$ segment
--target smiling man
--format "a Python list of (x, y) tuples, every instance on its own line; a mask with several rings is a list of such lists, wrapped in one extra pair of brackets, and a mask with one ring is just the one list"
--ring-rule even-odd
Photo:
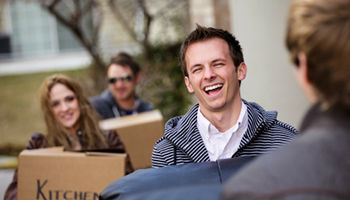
[(140, 68), (137, 62), (133, 60), (131, 56), (125, 52), (121, 52), (111, 59), (108, 69), (107, 73), (108, 81), (108, 88), (99, 96), (91, 98), (91, 101), (95, 108), (103, 119), (113, 118), (148, 111), (152, 110), (153, 106), (149, 103), (144, 101), (137, 97), (136, 92), (136, 88), (138, 83), (140, 79)]
[(194, 93), (198, 100), (198, 104), (194, 105), (185, 115), (173, 118), (166, 123), (164, 136), (155, 144), (152, 156), (152, 167), (160, 167), (171, 165), (177, 165), (186, 163), (211, 161), (242, 156), (256, 156), (274, 149), (291, 141), (296, 136), (296, 129), (289, 125), (277, 120), (277, 112), (273, 111), (268, 112), (256, 103), (251, 103), (241, 99), (240, 90), (240, 82), (246, 78), (247, 69), (239, 42), (229, 32), (219, 29), (198, 26), (185, 40), (180, 51), (180, 60), (187, 88), (190, 93)]

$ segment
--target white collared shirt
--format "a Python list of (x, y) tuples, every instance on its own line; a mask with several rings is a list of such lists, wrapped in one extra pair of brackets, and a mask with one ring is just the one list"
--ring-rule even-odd
[(199, 108), (197, 114), (197, 126), (204, 143), (209, 154), (210, 161), (215, 161), (219, 159), (231, 158), (238, 149), (242, 138), (248, 127), (248, 118), (247, 109), (246, 105), (242, 102), (240, 114), (236, 124), (231, 127), (231, 128), (224, 132), (220, 132), (214, 125), (204, 117)]

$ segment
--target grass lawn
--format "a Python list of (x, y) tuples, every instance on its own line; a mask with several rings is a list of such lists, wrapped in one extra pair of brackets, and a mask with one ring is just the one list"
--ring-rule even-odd
[[(82, 84), (85, 83), (89, 83), (88, 72), (90, 71), (86, 68), (77, 70), (57, 72), (50, 72), (31, 74), (22, 75), (0, 76), (0, 154), (6, 154), (6, 151), (12, 151), (8, 149), (19, 149), (24, 148), (32, 134), (35, 132), (45, 133), (45, 123), (44, 123), (40, 108), (40, 87), (44, 79), (48, 76), (57, 73), (65, 74), (73, 78)], [(82, 87), (85, 89), (89, 84), (86, 85)]]

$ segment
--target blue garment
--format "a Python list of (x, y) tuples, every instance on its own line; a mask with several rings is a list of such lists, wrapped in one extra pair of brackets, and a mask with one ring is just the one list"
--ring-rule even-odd
[(248, 165), (228, 181), (223, 192), (223, 200), (269, 199), (308, 200), (321, 200), (350, 199), (350, 158), (348, 154), (350, 151), (350, 113), (346, 108), (336, 107), (332, 107), (325, 111), (321, 109), (320, 104), (315, 104), (305, 116), (300, 129), (301, 134), (291, 143), (282, 147), (277, 151), (261, 156)]
[(153, 110), (154, 109), (153, 105), (147, 102), (143, 101), (137, 97), (136, 100), (137, 107), (133, 110), (126, 110), (121, 108), (115, 100), (115, 99), (112, 94), (107, 88), (101, 95), (91, 98), (91, 102), (99, 114), (102, 119), (105, 119), (118, 117), (133, 114), (149, 111)]
[(221, 186), (231, 177), (247, 164), (254, 160), (254, 157), (242, 157), (238, 158), (218, 160), (214, 162), (191, 163), (185, 165), (162, 167), (164, 168), (156, 168), (140, 169), (126, 176), (119, 179), (112, 183), (104, 189), (100, 196), (100, 200), (129, 200), (133, 199), (148, 200), (180, 199), (181, 200), (185, 199), (218, 200), (220, 197)]
[[(169, 165), (175, 165), (188, 163), (209, 161), (209, 155), (197, 127), (197, 113), (199, 106), (198, 104), (190, 109), (185, 115), (176, 117), (171, 119), (166, 123), (164, 136), (155, 144), (152, 155), (152, 167), (163, 167)], [(247, 130), (244, 134), (239, 146), (238, 151), (231, 157), (250, 156), (256, 156), (288, 143), (295, 137), (297, 132), (295, 128), (278, 120), (277, 119), (277, 111), (265, 111), (262, 107), (255, 103), (251, 103), (244, 100), (243, 101), (247, 107), (248, 117), (248, 126)]]

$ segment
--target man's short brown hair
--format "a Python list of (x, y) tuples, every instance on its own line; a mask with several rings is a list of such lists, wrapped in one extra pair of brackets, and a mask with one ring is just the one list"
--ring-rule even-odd
[(326, 102), (330, 106), (336, 104), (350, 108), (350, 17), (350, 0), (294, 0), (291, 5), (288, 20), (286, 43), (291, 55), (291, 59), (298, 65), (297, 55), (302, 52), (306, 54), (308, 70), (308, 78), (311, 84), (315, 87), (317, 94), (321, 101)]
[(112, 57), (108, 66), (109, 67), (114, 64), (119, 65), (125, 67), (130, 67), (132, 71), (134, 76), (135, 76), (139, 73), (140, 69), (140, 68), (139, 64), (127, 53), (125, 52), (121, 52), (116, 55), (117, 56)]
[(187, 37), (182, 44), (180, 51), (179, 59), (180, 61), (182, 70), (185, 76), (188, 76), (188, 72), (187, 72), (185, 56), (188, 48), (191, 44), (201, 41), (205, 41), (214, 38), (218, 38), (222, 39), (226, 41), (229, 47), (230, 55), (232, 57), (234, 64), (236, 68), (240, 65), (241, 62), (244, 62), (244, 60), (241, 46), (240, 46), (239, 42), (232, 34), (225, 30), (214, 28), (209, 27), (209, 28), (201, 26), (197, 24), (197, 28), (187, 36)]

